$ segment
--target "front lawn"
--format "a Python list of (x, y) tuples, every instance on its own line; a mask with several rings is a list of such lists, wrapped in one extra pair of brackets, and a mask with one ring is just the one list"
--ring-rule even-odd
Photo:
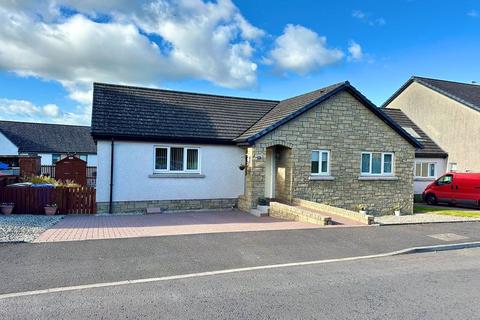
[(446, 207), (430, 206), (422, 204), (414, 204), (414, 213), (430, 213), (444, 215), (463, 217), (469, 217), (480, 218), (480, 210), (473, 210), (468, 209), (464, 210), (459, 210), (454, 208)]

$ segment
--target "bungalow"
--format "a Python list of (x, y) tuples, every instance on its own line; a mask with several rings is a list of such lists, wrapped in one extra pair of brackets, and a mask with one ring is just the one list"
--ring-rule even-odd
[(268, 198), (289, 203), (294, 197), (350, 209), (365, 206), (371, 214), (391, 214), (398, 205), (406, 213), (412, 213), (413, 193), (412, 187), (415, 150), (423, 146), (386, 114), (376, 107), (348, 82), (344, 82), (281, 101), (243, 98), (94, 83), (92, 122), (92, 136), (97, 142), (98, 165), (97, 182), (97, 211), (102, 212), (123, 212), (143, 210), (149, 207), (159, 207), (167, 210), (238, 207), (247, 212), (256, 207), (260, 199)]
[(96, 145), (90, 134), (90, 127), (82, 126), (35, 123), (8, 121), (0, 121), (0, 156), (30, 155), (41, 156), (41, 165), (53, 165), (59, 160), (64, 158), (69, 154), (76, 154), (90, 166), (96, 166), (97, 159), (96, 152)]

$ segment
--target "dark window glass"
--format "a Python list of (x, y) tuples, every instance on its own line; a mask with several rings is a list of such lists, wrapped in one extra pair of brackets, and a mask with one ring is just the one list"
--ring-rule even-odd
[(312, 151), (311, 158), (311, 173), (315, 173), (313, 174), (319, 173), (319, 152), (317, 151)]
[(372, 153), (372, 174), (380, 174), (381, 172), (381, 162), (382, 154), (380, 153)]
[(156, 148), (155, 153), (155, 169), (158, 170), (166, 170), (167, 168), (167, 148)]
[(187, 170), (198, 170), (198, 150), (196, 149), (187, 149)]
[(384, 157), (384, 173), (392, 173), (392, 155), (390, 154), (385, 154)]
[(326, 152), (322, 152), (322, 157), (321, 168), (321, 172), (323, 173), (327, 173), (328, 171), (328, 153)]
[(170, 147), (170, 170), (173, 171), (183, 171), (184, 167), (183, 162), (184, 164), (184, 149), (182, 148), (176, 148), (172, 147), (171, 149)]
[(370, 171), (370, 154), (362, 154), (361, 172), (364, 173), (369, 173)]

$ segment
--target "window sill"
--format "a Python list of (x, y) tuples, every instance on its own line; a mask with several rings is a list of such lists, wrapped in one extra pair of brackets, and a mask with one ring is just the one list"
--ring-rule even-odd
[(309, 178), (310, 181), (331, 181), (335, 179), (336, 178), (332, 176), (322, 175), (310, 175)]
[(399, 180), (399, 177), (395, 176), (360, 176), (359, 175), (358, 180), (365, 181), (395, 181)]
[(414, 181), (435, 181), (436, 179), (437, 178), (429, 177), (414, 177)]
[(205, 176), (204, 174), (196, 173), (153, 173), (155, 174), (151, 174), (147, 177), (152, 178), (205, 178)]

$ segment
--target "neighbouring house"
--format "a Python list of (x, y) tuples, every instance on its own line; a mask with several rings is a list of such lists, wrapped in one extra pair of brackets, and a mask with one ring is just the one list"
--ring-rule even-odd
[(429, 183), (435, 180), (446, 172), (448, 154), (441, 148), (419, 127), (400, 110), (391, 108), (381, 109), (408, 133), (423, 145), (423, 148), (420, 148), (415, 151), (414, 176), (413, 190), (417, 200), (421, 199), (421, 195)]
[(281, 101), (242, 98), (98, 83), (94, 84), (92, 119), (92, 135), (97, 143), (98, 164), (97, 187), (97, 207), (99, 212), (123, 212), (143, 210), (151, 206), (171, 210), (226, 208), (237, 206), (246, 212), (257, 206), (260, 199), (268, 198), (286, 202), (299, 198), (349, 209), (365, 206), (370, 214), (391, 214), (398, 205), (406, 213), (411, 213), (413, 205), (413, 174), (415, 151), (423, 146), (387, 115), (375, 106), (347, 81)]
[(0, 121), (0, 156), (28, 155), (36, 155), (41, 157), (41, 166), (53, 165), (59, 160), (64, 158), (70, 154), (76, 155), (81, 159), (87, 162), (88, 166), (97, 166), (96, 145), (90, 134), (90, 127), (86, 126), (80, 126), (38, 123), (21, 122), (11, 121)]
[(448, 154), (446, 170), (440, 173), (447, 171), (470, 172), (480, 172), (480, 85), (441, 80), (413, 76), (381, 106), (388, 109), (392, 108), (400, 110), (419, 127)]

